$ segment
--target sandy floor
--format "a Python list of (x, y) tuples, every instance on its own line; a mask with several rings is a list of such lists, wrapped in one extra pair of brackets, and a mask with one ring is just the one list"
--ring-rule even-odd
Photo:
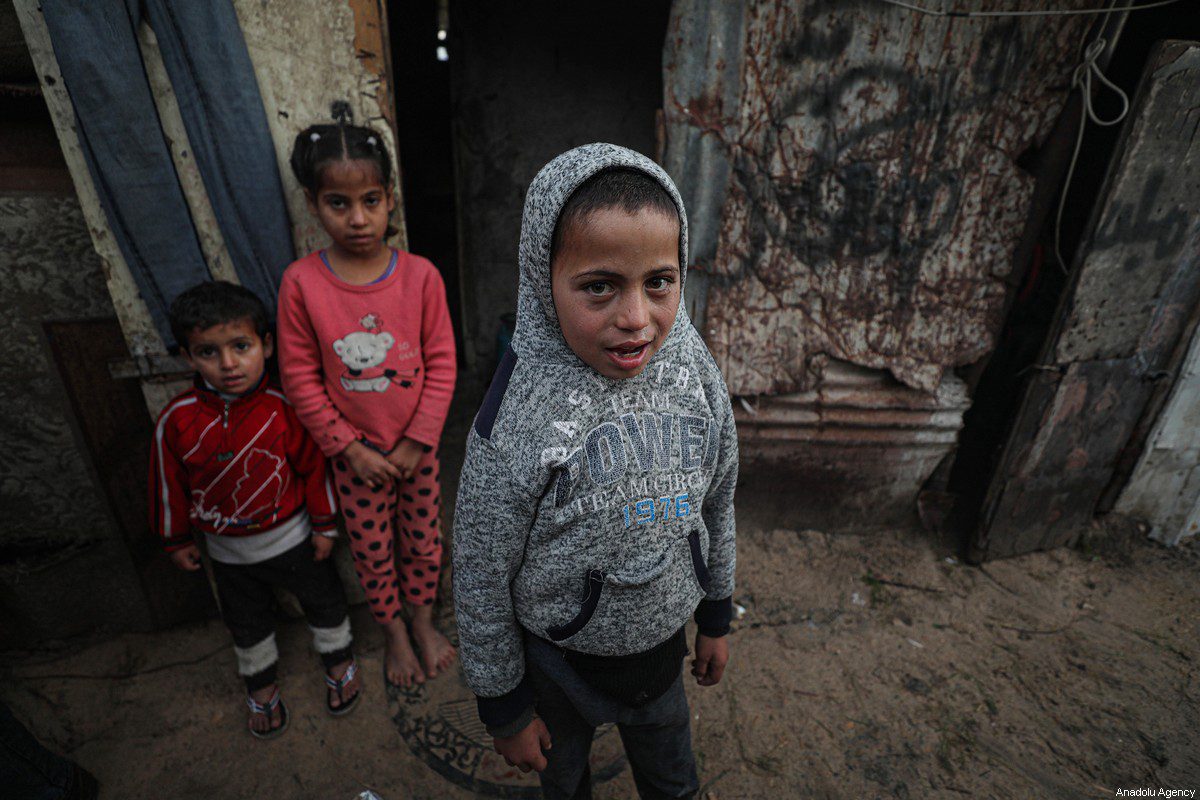
[[(731, 639), (734, 662), (720, 687), (689, 689), (704, 795), (714, 798), (869, 797), (1113, 797), (1116, 789), (1149, 786), (1200, 789), (1200, 689), (1196, 676), (1200, 650), (1200, 545), (1171, 550), (1140, 542), (1102, 557), (1068, 549), (989, 564), (985, 570), (956, 563), (922, 537), (900, 534), (841, 536), (780, 530), (742, 532), (737, 600), (747, 609)], [(284, 690), (293, 715), (290, 730), (276, 742), (260, 743), (248, 737), (228, 637), (219, 623), (151, 635), (128, 635), (73, 651), (8, 657), (1, 696), (46, 742), (92, 770), (105, 786), (105, 798), (353, 798), (369, 787), (384, 799), (535, 796), (532, 782), (491, 757), (458, 673), (420, 692), (389, 699), (382, 685), (379, 635), (361, 609), (354, 617), (370, 694), (349, 719), (331, 719), (324, 713), (319, 671), (302, 623), (284, 622), (280, 636)], [(633, 797), (633, 788), (614, 733), (601, 732), (593, 765), (598, 774), (617, 774), (596, 786), (597, 798)]]

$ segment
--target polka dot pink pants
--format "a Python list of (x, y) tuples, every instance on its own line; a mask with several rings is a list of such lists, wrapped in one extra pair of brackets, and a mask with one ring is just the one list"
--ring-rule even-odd
[[(333, 472), (358, 576), (376, 621), (386, 623), (399, 616), (403, 601), (413, 606), (433, 604), (436, 594), (441, 560), (439, 464), (436, 451), (423, 454), (413, 477), (373, 489), (358, 477), (343, 458), (333, 458)], [(399, 541), (399, 568), (397, 572), (394, 544)]]

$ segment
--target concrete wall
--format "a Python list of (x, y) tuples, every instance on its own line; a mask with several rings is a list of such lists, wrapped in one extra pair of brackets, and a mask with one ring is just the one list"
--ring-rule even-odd
[(669, 3), (620, 1), (564, 4), (540, 1), (516, 4), (457, 2), (452, 5), (450, 54), (452, 64), (464, 331), (464, 365), (478, 376), (490, 376), (495, 364), (495, 338), (501, 314), (515, 310), (517, 279), (517, 246), (525, 191), (537, 171), (552, 158), (571, 147), (594, 141), (614, 142), (653, 156), (655, 147), (655, 112), (661, 105), (661, 49)]
[(59, 638), (109, 625), (122, 629), (150, 627), (151, 619), (135, 567), (95, 477), (90, 456), (82, 445), (42, 327), (48, 321), (113, 317), (113, 306), (77, 200), (71, 196), (37, 195), (0, 195), (0, 308), (6, 309), (0, 323), (0, 418), (0, 520), (0, 604), (5, 608), (0, 642), (28, 641), (49, 634)]

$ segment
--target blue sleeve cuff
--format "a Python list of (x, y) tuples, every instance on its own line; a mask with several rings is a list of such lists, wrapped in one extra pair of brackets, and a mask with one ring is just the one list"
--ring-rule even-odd
[(710, 638), (718, 638), (728, 634), (732, 617), (732, 596), (719, 600), (702, 600), (696, 610), (694, 616), (699, 633)]
[[(524, 728), (532, 718), (532, 712), (534, 701), (534, 693), (527, 676), (523, 676), (517, 686), (508, 692), (497, 697), (476, 697), (479, 715), (481, 720), (492, 735), (502, 737), (513, 734)], [(508, 731), (514, 724), (523, 720), (524, 723), (516, 730)]]

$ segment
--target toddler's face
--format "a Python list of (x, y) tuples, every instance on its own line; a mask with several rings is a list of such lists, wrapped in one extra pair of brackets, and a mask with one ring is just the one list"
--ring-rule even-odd
[(263, 374), (266, 360), (274, 350), (270, 333), (260, 338), (251, 320), (243, 319), (224, 323), (203, 329), (193, 329), (188, 335), (188, 345), (184, 353), (189, 364), (214, 388), (226, 394), (242, 394), (251, 390), (257, 385)]
[(328, 164), (321, 172), (321, 186), (315, 197), (309, 196), (310, 208), (344, 254), (368, 259), (376, 254), (383, 241), (387, 228), (389, 215), (395, 203), (392, 193), (382, 184), (378, 168), (373, 162), (362, 160), (344, 160)]
[(620, 379), (637, 376), (661, 346), (673, 324), (680, 300), (679, 225), (677, 218), (649, 208), (630, 213), (620, 208), (601, 208), (569, 224), (551, 266), (552, 294), (561, 329), (569, 346), (581, 360), (606, 377)]

